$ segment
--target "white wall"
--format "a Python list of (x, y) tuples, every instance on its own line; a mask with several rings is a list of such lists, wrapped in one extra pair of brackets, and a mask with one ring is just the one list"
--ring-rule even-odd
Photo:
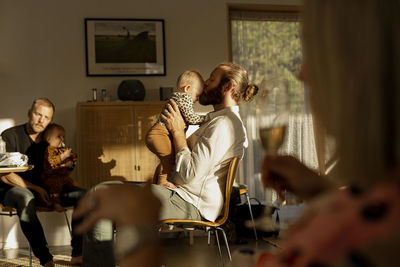
[[(91, 88), (107, 88), (113, 99), (117, 98), (116, 88), (123, 79), (140, 79), (146, 87), (146, 100), (159, 100), (158, 90), (159, 86), (174, 86), (176, 78), (182, 71), (191, 68), (199, 70), (206, 79), (217, 63), (228, 60), (227, 27), (227, 0), (104, 0), (70, 0), (66, 1), (48, 0), (0, 0), (0, 119), (13, 119), (16, 125), (26, 122), (27, 111), (34, 98), (45, 96), (51, 99), (56, 105), (54, 121), (64, 125), (67, 131), (68, 144), (75, 149), (75, 107), (77, 102), (91, 99)], [(85, 51), (84, 18), (152, 18), (165, 20), (166, 55), (167, 75), (158, 77), (87, 77), (85, 67)], [(292, 5), (299, 4), (300, 0), (230, 0), (229, 3)]]
[[(52, 212), (39, 212), (38, 215), (39, 219), (41, 222), (48, 242), (50, 246), (62, 246), (69, 245), (71, 239), (68, 226), (65, 217), (64, 213)], [(19, 224), (17, 215), (12, 217), (5, 215), (7, 216), (0, 216), (0, 249), (19, 248), (28, 248), (29, 246), (26, 238), (23, 234)], [(68, 220), (71, 222), (72, 208), (67, 211)]]
[[(62, 124), (66, 127), (70, 145), (75, 146), (75, 106), (78, 101), (85, 101), (91, 98), (91, 88), (106, 88), (111, 92), (113, 99), (117, 98), (116, 88), (123, 79), (140, 79), (146, 87), (146, 100), (159, 100), (158, 90), (159, 86), (174, 86), (177, 75), (188, 68), (198, 69), (206, 79), (216, 63), (228, 60), (227, 41), (227, 0), (149, 0), (143, 1), (121, 0), (73, 0), (65, 1), (43, 0), (30, 1), (18, 0), (0, 0), (0, 90), (1, 94), (0, 111), (0, 118), (12, 118), (18, 124), (26, 121), (27, 110), (34, 98), (44, 96), (50, 98), (56, 105), (55, 121)], [(160, 18), (165, 20), (165, 26), (167, 75), (158, 77), (86, 77), (85, 65), (84, 18)], [(288, 4), (297, 4), (299, 0), (241, 0), (245, 3)], [(242, 2), (233, 0), (228, 2)]]

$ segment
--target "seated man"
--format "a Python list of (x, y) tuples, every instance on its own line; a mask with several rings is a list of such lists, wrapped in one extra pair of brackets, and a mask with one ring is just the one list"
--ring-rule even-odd
[[(164, 114), (163, 118), (167, 127), (171, 132), (176, 153), (176, 161), (180, 163), (179, 170), (172, 175), (172, 182), (178, 187), (173, 189), (158, 185), (152, 185), (151, 189), (161, 202), (161, 209), (159, 219), (189, 219), (214, 221), (220, 214), (224, 203), (223, 191), (225, 187), (225, 180), (230, 161), (234, 156), (242, 158), (247, 144), (246, 132), (239, 114), (238, 102), (241, 98), (248, 102), (257, 92), (257, 86), (248, 84), (247, 72), (241, 67), (235, 64), (228, 63), (218, 65), (211, 74), (209, 79), (205, 82), (204, 91), (199, 100), (202, 105), (214, 105), (214, 111), (208, 114), (209, 118), (187, 141), (184, 133), (185, 124), (175, 102), (171, 102)], [(112, 226), (111, 222), (100, 221), (90, 233), (85, 237), (84, 246), (83, 265), (88, 267), (95, 266), (114, 266), (112, 239)]]
[[(0, 200), (6, 205), (16, 209), (20, 222), (21, 228), (29, 243), (35, 256), (39, 259), (41, 265), (49, 267), (54, 266), (53, 257), (49, 251), (44, 233), (41, 225), (36, 214), (35, 206), (41, 204), (50, 205), (49, 196), (45, 189), (41, 186), (41, 175), (43, 168), (44, 151), (47, 145), (42, 140), (42, 133), (50, 122), (51, 122), (55, 108), (52, 102), (45, 98), (39, 98), (34, 101), (28, 112), (28, 122), (5, 130), (1, 135), (6, 143), (6, 148), (8, 152), (19, 152), (28, 156), (30, 164), (34, 165), (33, 170), (22, 173), (11, 173), (1, 176), (0, 188), (2, 187), (4, 194), (4, 199)], [(64, 206), (76, 205), (77, 201), (85, 194), (85, 190), (71, 185), (63, 189), (61, 196), (61, 204)], [(71, 263), (80, 263), (82, 252), (82, 237), (74, 234), (71, 241), (72, 249), (72, 258)], [(74, 229), (76, 222), (72, 221), (72, 226)]]

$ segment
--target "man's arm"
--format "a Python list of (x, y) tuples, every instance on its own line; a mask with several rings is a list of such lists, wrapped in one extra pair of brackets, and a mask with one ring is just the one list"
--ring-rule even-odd
[(14, 130), (10, 130), (11, 128), (3, 131), (1, 135), (3, 140), (6, 142), (6, 151), (9, 152), (17, 152), (16, 138), (14, 134), (11, 132)]
[(17, 174), (15, 173), (8, 173), (10, 174), (3, 175), (1, 178), (2, 181), (7, 184), (13, 186), (31, 189), (33, 189), (34, 185), (27, 181)]
[(171, 133), (173, 137), (173, 141), (175, 150), (177, 152), (184, 148), (188, 147), (186, 139), (185, 130), (184, 132), (185, 127), (185, 123), (183, 119), (178, 106), (174, 100), (170, 100), (170, 103), (167, 104), (167, 109), (161, 115), (164, 120), (165, 123), (167, 128)]
[[(158, 237), (159, 212), (161, 207), (161, 202), (152, 192), (150, 182), (143, 187), (125, 184), (121, 185), (111, 185), (105, 188), (90, 192), (83, 197), (79, 203), (73, 214), (73, 219), (83, 218), (82, 223), (74, 229), (78, 233), (82, 233), (92, 228), (98, 220), (104, 218), (112, 220), (118, 228), (131, 225), (148, 226), (154, 230), (154, 236)], [(120, 260), (118, 266), (124, 267), (137, 266), (161, 266), (160, 257), (155, 256), (161, 254), (161, 249), (158, 238), (148, 239), (148, 242), (142, 243)]]
[(5, 183), (12, 186), (26, 188), (34, 191), (38, 193), (40, 197), (46, 204), (50, 204), (49, 197), (46, 191), (41, 187), (33, 184), (27, 181), (17, 174), (15, 173), (11, 173), (1, 176), (1, 180)]
[[(9, 173), (1, 176), (1, 181), (11, 186), (26, 188), (35, 191), (39, 196), (44, 203), (50, 205), (49, 196), (45, 189), (39, 186), (33, 184), (24, 179), (19, 175), (15, 173)], [(19, 152), (17, 145), (17, 134), (15, 128), (11, 128), (2, 132), (1, 136), (6, 143), (6, 148), (8, 152)]]

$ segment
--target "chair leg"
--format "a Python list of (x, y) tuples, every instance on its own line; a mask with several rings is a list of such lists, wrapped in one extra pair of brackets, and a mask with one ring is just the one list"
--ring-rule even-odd
[(222, 264), (223, 267), (224, 265), (224, 263), (221, 250), (220, 244), (219, 240), (218, 233), (217, 229), (214, 229), (214, 231), (217, 243), (219, 253)]
[(247, 191), (245, 194), (246, 196), (248, 205), (251, 218), (253, 227), (254, 234), (255, 236), (255, 240), (258, 241), (258, 238), (256, 229), (254, 220), (252, 211), (249, 195)]
[(32, 249), (30, 243), (29, 246), (29, 266), (32, 267)]
[(194, 231), (193, 230), (189, 230), (189, 244), (191, 247), (194, 243)]
[(64, 214), (66, 221), (69, 231), (71, 237), (72, 239), (72, 231), (70, 222), (68, 218), (67, 211), (64, 211)]
[(211, 241), (210, 243), (211, 237), (211, 232), (209, 231), (207, 231), (208, 235), (208, 245), (210, 245)]
[[(232, 261), (232, 259), (230, 251), (229, 245), (225, 232), (223, 228), (218, 227), (215, 229), (219, 229), (222, 232), (225, 242), (227, 250), (227, 251), (230, 261)], [(217, 230), (216, 231), (217, 233)]]

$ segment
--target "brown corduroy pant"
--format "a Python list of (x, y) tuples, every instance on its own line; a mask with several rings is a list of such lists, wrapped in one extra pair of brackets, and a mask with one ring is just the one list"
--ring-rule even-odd
[(146, 145), (152, 153), (153, 152), (160, 160), (160, 164), (155, 171), (154, 178), (153, 182), (157, 184), (161, 184), (166, 182), (170, 177), (175, 163), (175, 154), (172, 142), (172, 137), (169, 131), (162, 124), (156, 124), (151, 127), (146, 135)]

